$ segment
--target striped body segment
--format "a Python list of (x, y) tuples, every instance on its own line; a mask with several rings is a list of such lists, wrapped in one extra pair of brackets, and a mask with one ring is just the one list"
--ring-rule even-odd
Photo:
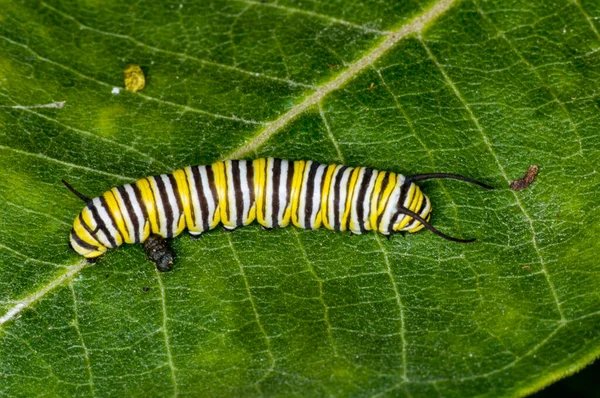
[(400, 231), (415, 232), (423, 228), (423, 224), (399, 209), (408, 209), (428, 222), (431, 210), (430, 201), (415, 184), (399, 174), (362, 167), (349, 167), (341, 165), (325, 165), (310, 161), (292, 161), (268, 158), (250, 161), (240, 160), (219, 161), (209, 166), (191, 166), (168, 174), (143, 178), (134, 183), (114, 188), (89, 201), (74, 222), (70, 237), (70, 244), (76, 252), (88, 258), (93, 258), (124, 243), (143, 243), (151, 234), (171, 239), (187, 229), (191, 235), (196, 236), (221, 224), (229, 231), (256, 221), (266, 228), (286, 227), (291, 224), (304, 229), (316, 229), (321, 227), (358, 234), (374, 231), (387, 235)]

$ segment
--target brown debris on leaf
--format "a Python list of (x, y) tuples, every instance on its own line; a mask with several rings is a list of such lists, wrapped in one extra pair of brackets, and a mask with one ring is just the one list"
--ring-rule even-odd
[(534, 180), (537, 174), (539, 169), (537, 165), (531, 165), (527, 171), (524, 177), (513, 181), (510, 185), (510, 190), (522, 190), (529, 186)]
[(124, 80), (125, 84), (125, 88), (130, 91), (137, 92), (145, 87), (145, 77), (143, 71), (139, 65), (131, 65), (126, 69), (124, 71), (125, 78)]

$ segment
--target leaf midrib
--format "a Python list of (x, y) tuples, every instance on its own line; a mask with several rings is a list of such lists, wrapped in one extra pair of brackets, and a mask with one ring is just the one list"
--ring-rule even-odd
[[(277, 119), (271, 122), (253, 138), (227, 156), (225, 158), (240, 158), (255, 150), (284, 127), (291, 121), (307, 109), (314, 105), (319, 104), (324, 97), (343, 86), (367, 67), (371, 65), (402, 39), (413, 34), (419, 34), (435, 20), (451, 8), (458, 0), (440, 0), (440, 1), (396, 30), (388, 34), (383, 41), (362, 57), (350, 65), (338, 75), (318, 88), (314, 92)], [(59, 285), (68, 281), (84, 268), (86, 262), (82, 261), (73, 266), (66, 272), (42, 286), (32, 293), (20, 300), (0, 318), (0, 330), (3, 324), (13, 319), (25, 309), (30, 307)], [(0, 146), (0, 149), (14, 151), (25, 155), (34, 156), (70, 167), (75, 167), (86, 171), (109, 176), (123, 180), (130, 180), (130, 177), (110, 173), (58, 160), (42, 154), (37, 154), (15, 149), (10, 147)], [(75, 70), (51, 60), (42, 57), (26, 45), (4, 38), (11, 43), (22, 47), (34, 54), (40, 59), (66, 69), (85, 79), (93, 80), (102, 85), (108, 84), (82, 74)], [(161, 101), (161, 100), (141, 95), (146, 99)], [(189, 110), (198, 111), (187, 106), (183, 106)], [(252, 124), (262, 124), (252, 120)], [(236, 116), (232, 118), (239, 120)]]

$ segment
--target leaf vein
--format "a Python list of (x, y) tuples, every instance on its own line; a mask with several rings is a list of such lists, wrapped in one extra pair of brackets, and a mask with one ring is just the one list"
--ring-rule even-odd
[(83, 166), (49, 157), (41, 153), (38, 154), (25, 151), (6, 146), (0, 145), (0, 150), (4, 150), (9, 151), (23, 155), (37, 157), (41, 159), (59, 164), (65, 166), (99, 174), (122, 180), (129, 181), (135, 180), (135, 178), (127, 176), (111, 173), (89, 167)]
[(234, 247), (230, 234), (227, 234), (227, 238), (234, 258), (239, 267), (240, 273), (244, 282), (246, 291), (249, 298), (255, 320), (259, 328), (265, 339), (266, 346), (266, 350), (270, 363), (269, 367), (263, 376), (254, 383), (257, 388), (258, 389), (261, 382), (265, 380), (274, 371), (276, 360), (272, 350), (270, 338), (261, 322), (254, 299), (252, 295), (248, 280), (241, 262)]
[(287, 84), (287, 85), (308, 88), (314, 88), (313, 85), (301, 83), (289, 79), (285, 79), (247, 70), (234, 66), (220, 63), (192, 56), (185, 53), (167, 50), (147, 44), (133, 37), (128, 35), (104, 31), (84, 24), (75, 18), (60, 10), (59, 10), (43, 1), (40, 4), (67, 19), (78, 25), (80, 29), (87, 30), (103, 35), (117, 38), (129, 41), (136, 45), (150, 50), (156, 52), (174, 56), (183, 59), (194, 61), (206, 65), (231, 71), (255, 78), (260, 78)]
[(170, 344), (167, 324), (168, 318), (166, 304), (166, 298), (164, 286), (159, 272), (155, 267), (155, 273), (160, 294), (161, 298), (162, 324), (161, 328), (164, 339), (165, 349), (166, 349), (167, 361), (170, 371), (170, 375), (173, 386), (173, 396), (177, 397), (179, 393), (178, 384), (176, 376), (176, 368), (174, 363)]
[[(185, 105), (149, 96), (140, 92), (131, 95), (136, 95), (149, 101), (152, 101), (178, 108), (183, 112), (192, 112), (202, 114), (219, 119), (231, 120), (247, 124), (260, 125), (264, 123), (246, 119), (233, 115), (226, 115), (215, 113)], [(41, 61), (45, 62), (58, 67), (82, 78), (103, 86), (114, 88), (115, 86), (82, 73), (70, 67), (53, 60), (43, 57), (40, 55), (27, 45), (14, 41), (1, 35), (0, 38), (12, 44), (20, 47), (28, 51)], [(118, 88), (124, 90), (123, 86)]]
[[(455, 95), (465, 108), (470, 118), (481, 135), (484, 142), (489, 152), (492, 156), (501, 174), (508, 185), (510, 181), (506, 172), (494, 150), (489, 138), (485, 132), (471, 108), (462, 95), (456, 86), (425, 42), (421, 35), (419, 38), (430, 59), (436, 66), (442, 75), (447, 86)], [(532, 219), (529, 215), (516, 192), (512, 190), (510, 190), (515, 199), (517, 205), (523, 214), (529, 225), (532, 235), (532, 244), (537, 255), (543, 270), (545, 279), (548, 284), (562, 324), (566, 321), (565, 317), (562, 310), (555, 287), (551, 280), (548, 270), (537, 241), (537, 236)]]
[(304, 111), (320, 102), (330, 93), (337, 90), (347, 83), (361, 71), (374, 63), (384, 54), (403, 38), (422, 31), (432, 22), (447, 11), (458, 0), (440, 0), (428, 10), (411, 20), (411, 22), (388, 34), (383, 41), (364, 56), (348, 66), (344, 71), (328, 82), (320, 87), (302, 101), (278, 118), (266, 124), (263, 130), (224, 158), (240, 158), (255, 150)]

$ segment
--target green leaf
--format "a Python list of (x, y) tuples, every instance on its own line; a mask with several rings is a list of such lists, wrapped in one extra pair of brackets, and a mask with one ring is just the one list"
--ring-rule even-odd
[[(525, 395), (581, 368), (600, 354), (600, 241), (600, 135), (600, 34), (598, 2), (406, 0), (402, 1), (252, 1), (154, 2), (1, 0), (0, 29), (0, 393), (9, 396), (172, 396), (176, 395), (431, 396)], [(96, 264), (88, 265), (68, 247), (68, 232), (83, 204), (59, 183), (63, 177), (89, 197), (141, 177), (231, 157), (250, 158), (266, 156), (360, 165), (410, 174), (436, 172), (460, 173), (495, 185), (494, 192), (452, 180), (420, 183), (434, 204), (433, 225), (456, 236), (479, 238), (470, 246), (446, 241), (428, 232), (391, 237), (287, 229), (267, 231), (253, 225), (228, 234), (218, 228), (193, 241), (182, 235), (172, 242), (178, 258), (173, 272), (159, 275), (138, 244), (112, 250)], [(147, 86), (135, 94), (124, 89), (123, 71), (131, 64), (142, 66)], [(531, 163), (540, 167), (536, 181), (523, 191), (510, 191), (508, 184), (523, 175)]]

